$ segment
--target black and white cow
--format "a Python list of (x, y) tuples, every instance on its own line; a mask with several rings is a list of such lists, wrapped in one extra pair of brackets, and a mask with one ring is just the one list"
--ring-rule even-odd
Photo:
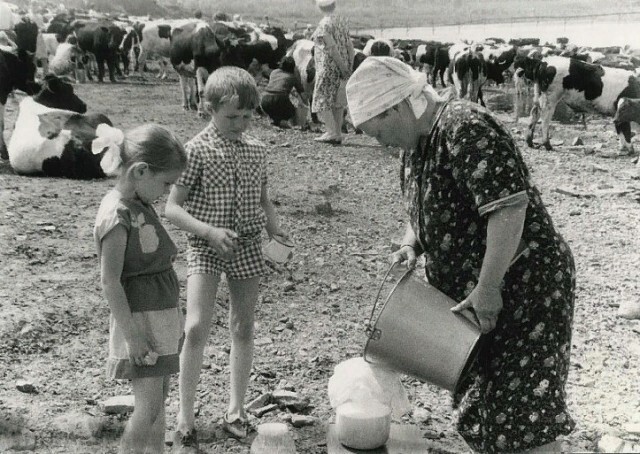
[(484, 102), (481, 95), (481, 88), (487, 79), (487, 69), (485, 60), (482, 54), (473, 46), (462, 46), (452, 46), (449, 50), (450, 60), (449, 69), (449, 81), (454, 85), (458, 98), (462, 99), (468, 95), (470, 101), (475, 103), (479, 101), (484, 107)]
[(487, 80), (493, 80), (497, 85), (501, 85), (505, 83), (505, 79), (504, 75), (505, 71), (514, 69), (512, 68), (517, 52), (517, 47), (510, 45), (488, 45), (484, 44), (481, 52), (486, 63), (486, 70)]
[(129, 74), (132, 61), (134, 65), (133, 71), (136, 71), (138, 67), (138, 62), (141, 46), (141, 35), (140, 33), (144, 24), (133, 24), (133, 25), (122, 23), (124, 24), (117, 24), (125, 31), (119, 47), (119, 52), (123, 67), (123, 73), (125, 76)]
[[(75, 20), (75, 16), (65, 15), (58, 15), (53, 19), (48, 28), (48, 33), (56, 33), (59, 42), (65, 42), (70, 35), (75, 35), (79, 49), (83, 52), (94, 56), (98, 67), (98, 81), (102, 83), (104, 76), (104, 66), (106, 62), (111, 82), (116, 82), (115, 75), (120, 57), (120, 46), (126, 33), (124, 29), (111, 21), (93, 21)], [(91, 72), (87, 70), (87, 77), (92, 80)]]
[[(562, 100), (574, 110), (584, 112), (597, 112), (604, 115), (614, 116), (621, 98), (640, 98), (640, 82), (633, 72), (621, 69), (604, 67), (565, 57), (553, 56), (541, 61), (529, 58), (517, 58), (515, 64), (517, 77), (524, 77), (534, 82), (534, 105), (532, 109), (527, 140), (528, 146), (533, 147), (533, 136), (537, 120), (542, 118), (542, 142), (547, 150), (552, 150), (549, 134), (550, 123), (557, 104)], [(630, 125), (627, 120), (621, 121), (614, 120), (614, 124), (620, 140), (621, 150), (631, 150), (630, 137)]]
[[(104, 73), (104, 65), (106, 64), (108, 69), (110, 82), (116, 83), (115, 75), (119, 60), (120, 52), (120, 44), (122, 43), (125, 32), (120, 26), (107, 21), (102, 22), (87, 22), (75, 31), (78, 41), (78, 46), (84, 52), (90, 53), (95, 56), (98, 68), (98, 81), (103, 83)], [(90, 71), (87, 75), (91, 81)]]
[(375, 38), (367, 42), (361, 52), (366, 56), (385, 56), (394, 57), (394, 47), (391, 41), (381, 38)]
[[(618, 102), (616, 112), (614, 118), (614, 123), (619, 124), (629, 123), (633, 122), (640, 125), (640, 99), (636, 99), (623, 97)], [(626, 141), (630, 145), (624, 150), (630, 153), (634, 153), (633, 147), (630, 143), (631, 137), (630, 128), (626, 131), (622, 130)], [(638, 167), (640, 167), (640, 159), (638, 162)]]
[(92, 151), (92, 143), (96, 138), (96, 129), (100, 124), (112, 125), (108, 118), (101, 114), (84, 115), (87, 105), (74, 94), (72, 85), (54, 75), (49, 75), (44, 78), (42, 90), (35, 96), (25, 98), (20, 104), (19, 112), (9, 144), (8, 151), (10, 163), (15, 172), (22, 175), (39, 175), (77, 179), (86, 179), (103, 178), (110, 175), (109, 168), (104, 164), (113, 162), (112, 150), (107, 148), (95, 155)]
[(190, 23), (197, 23), (192, 19), (186, 20), (160, 21), (154, 21), (141, 24), (137, 27), (140, 37), (140, 54), (138, 58), (138, 70), (141, 74), (145, 69), (145, 65), (148, 59), (153, 58), (158, 58), (160, 66), (160, 70), (157, 77), (161, 79), (166, 79), (169, 59), (171, 54), (171, 35), (174, 28), (185, 26)]
[[(203, 96), (204, 88), (208, 75), (223, 65), (243, 66), (243, 61), (239, 55), (228, 51), (237, 47), (237, 43), (229, 41), (225, 42), (216, 35), (208, 24), (198, 21), (172, 29), (170, 54), (171, 64), (178, 73), (183, 97), (183, 108), (190, 109), (197, 105), (198, 114), (201, 118), (206, 115)], [(200, 100), (196, 102), (196, 90)]]
[(424, 70), (426, 71), (430, 81), (435, 88), (437, 85), (437, 80), (439, 75), (442, 86), (445, 87), (444, 75), (450, 64), (449, 45), (436, 42), (427, 42), (417, 46), (415, 54), (415, 64), (418, 68), (424, 66)]
[(33, 60), (33, 54), (22, 49), (17, 49), (16, 53), (0, 50), (0, 159), (8, 159), (8, 155), (3, 133), (4, 131), (4, 110), (9, 94), (16, 89), (22, 90), (29, 95), (36, 93), (40, 89), (40, 85), (35, 82), (36, 65)]

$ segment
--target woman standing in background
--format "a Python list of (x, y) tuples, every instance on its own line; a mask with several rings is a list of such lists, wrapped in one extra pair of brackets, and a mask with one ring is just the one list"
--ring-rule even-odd
[(346, 82), (351, 74), (351, 70), (354, 57), (354, 49), (349, 34), (348, 21), (342, 16), (335, 14), (336, 0), (316, 0), (316, 5), (324, 16), (312, 36), (314, 43), (314, 56), (316, 71), (315, 87), (313, 93), (312, 112), (317, 113), (325, 125), (326, 132), (314, 140), (339, 145), (342, 141), (342, 126), (346, 104)]

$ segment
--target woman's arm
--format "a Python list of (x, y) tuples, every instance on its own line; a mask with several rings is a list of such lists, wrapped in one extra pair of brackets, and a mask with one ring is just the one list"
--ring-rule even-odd
[(139, 366), (144, 365), (144, 358), (148, 352), (153, 350), (151, 343), (141, 333), (135, 325), (121, 279), (124, 266), (124, 261), (127, 238), (127, 232), (125, 226), (117, 225), (103, 237), (101, 248), (101, 281), (104, 293), (113, 315), (125, 338), (127, 345), (131, 362)]
[(414, 268), (415, 266), (417, 256), (421, 255), (423, 251), (421, 249), (415, 233), (410, 223), (407, 224), (400, 248), (392, 254), (392, 263), (400, 263), (405, 262), (408, 269)]
[(501, 288), (502, 281), (516, 253), (522, 235), (528, 202), (524, 201), (517, 204), (505, 207), (489, 214), (486, 240), (487, 244), (478, 282), (474, 289), (465, 300), (454, 307), (451, 311), (458, 312), (464, 309), (473, 308), (480, 325), (482, 332), (486, 333), (494, 329), (500, 312), (503, 306)]
[(165, 216), (175, 225), (181, 229), (204, 239), (208, 241), (209, 245), (219, 254), (224, 258), (230, 259), (234, 257), (234, 253), (237, 246), (236, 241), (237, 233), (229, 229), (213, 227), (206, 223), (195, 218), (184, 209), (184, 204), (189, 196), (189, 188), (179, 185), (174, 185), (171, 190), (165, 208)]
[(515, 205), (505, 207), (489, 214), (487, 230), (487, 241), (486, 250), (479, 278), (478, 285), (491, 288), (500, 288), (503, 279), (518, 248), (522, 235), (528, 202), (524, 201)]

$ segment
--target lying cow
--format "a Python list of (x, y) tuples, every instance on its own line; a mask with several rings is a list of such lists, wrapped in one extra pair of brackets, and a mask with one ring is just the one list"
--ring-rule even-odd
[(53, 75), (49, 75), (44, 78), (42, 90), (36, 96), (25, 98), (20, 104), (19, 112), (8, 148), (10, 164), (16, 173), (24, 175), (39, 175), (77, 179), (86, 179), (103, 178), (112, 174), (105, 164), (112, 162), (111, 149), (103, 150), (97, 154), (93, 154), (91, 145), (96, 137), (96, 128), (102, 124), (111, 125), (110, 120), (103, 114), (82, 115), (86, 110), (86, 104), (75, 95), (72, 86), (68, 82)]
[(17, 89), (21, 90), (30, 95), (35, 94), (41, 87), (34, 80), (36, 68), (33, 58), (33, 54), (21, 49), (16, 49), (16, 52), (8, 52), (0, 49), (0, 159), (8, 159), (7, 147), (5, 143), (3, 134), (4, 130), (4, 107), (10, 93)]
[[(534, 82), (534, 106), (531, 111), (531, 117), (527, 139), (527, 144), (532, 147), (535, 126), (539, 118), (542, 118), (542, 136), (543, 144), (547, 150), (552, 150), (549, 134), (550, 123), (557, 104), (562, 100), (573, 109), (579, 111), (593, 111), (613, 117), (616, 112), (619, 100), (624, 97), (633, 98), (640, 98), (640, 82), (631, 71), (591, 64), (574, 59), (554, 56), (540, 61), (525, 57), (516, 59), (515, 65), (517, 77), (524, 77)], [(630, 125), (627, 120), (613, 121), (620, 140), (621, 150), (631, 150), (630, 137)]]

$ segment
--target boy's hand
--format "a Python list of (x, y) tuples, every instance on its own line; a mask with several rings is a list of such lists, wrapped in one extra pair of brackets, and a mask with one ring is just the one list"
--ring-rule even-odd
[(212, 247), (219, 256), (225, 260), (233, 260), (238, 246), (237, 240), (238, 236), (234, 231), (223, 228), (212, 228), (208, 232), (206, 239), (211, 247)]

